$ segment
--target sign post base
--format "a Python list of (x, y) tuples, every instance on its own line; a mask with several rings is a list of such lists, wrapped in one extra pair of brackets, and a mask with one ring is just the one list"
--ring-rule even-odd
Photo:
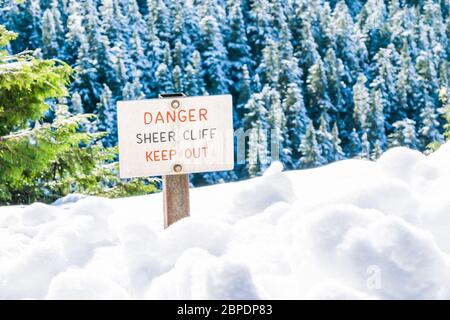
[(164, 228), (168, 228), (172, 224), (183, 218), (190, 216), (189, 182), (188, 174), (182, 174), (180, 175), (171, 175), (163, 176), (163, 191), (164, 213)]

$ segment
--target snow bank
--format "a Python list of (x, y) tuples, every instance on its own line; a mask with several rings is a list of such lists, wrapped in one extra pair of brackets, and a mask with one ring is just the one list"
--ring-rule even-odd
[(429, 156), (404, 148), (395, 148), (388, 151), (376, 162), (349, 160), (310, 170), (283, 172), (280, 163), (274, 163), (262, 177), (246, 181), (195, 189), (191, 193), (192, 216), (163, 231), (161, 194), (124, 199), (110, 200), (73, 195), (62, 199), (51, 206), (38, 203), (25, 207), (0, 207), (0, 299), (299, 299), (303, 298), (322, 299), (450, 299), (450, 173), (450, 143)]

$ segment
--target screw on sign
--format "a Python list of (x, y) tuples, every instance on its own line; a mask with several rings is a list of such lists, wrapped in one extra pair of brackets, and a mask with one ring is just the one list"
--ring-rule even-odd
[(233, 132), (232, 113), (232, 100), (230, 95), (195, 97), (187, 97), (182, 94), (161, 94), (158, 99), (131, 101), (119, 101), (117, 106), (120, 174), (121, 178), (128, 178), (154, 176), (163, 176), (164, 223), (165, 228), (190, 214), (189, 195), (189, 173), (232, 170), (234, 166)]

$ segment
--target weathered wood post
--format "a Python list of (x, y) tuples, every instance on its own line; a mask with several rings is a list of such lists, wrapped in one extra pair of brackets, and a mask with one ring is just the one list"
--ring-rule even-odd
[[(172, 224), (183, 218), (188, 217), (190, 214), (189, 179), (189, 174), (175, 174), (183, 170), (182, 166), (178, 164), (174, 164), (173, 169), (175, 175), (163, 175), (163, 197), (164, 219), (164, 228), (168, 228)], [(167, 98), (185, 97), (184, 93), (178, 93), (174, 94), (160, 94), (158, 98)], [(176, 99), (171, 104), (172, 108), (180, 106)]]

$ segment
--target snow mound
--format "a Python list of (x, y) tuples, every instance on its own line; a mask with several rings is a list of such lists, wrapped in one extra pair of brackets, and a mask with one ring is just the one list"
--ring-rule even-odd
[(284, 172), (280, 163), (274, 163), (262, 177), (240, 182), (195, 189), (191, 191), (192, 216), (163, 230), (161, 194), (112, 200), (74, 195), (62, 199), (51, 206), (38, 203), (29, 206), (0, 208), (0, 299), (329, 299), (450, 299), (450, 196), (450, 143), (429, 156), (404, 148), (389, 149), (377, 162), (350, 160), (338, 162), (318, 169)]

